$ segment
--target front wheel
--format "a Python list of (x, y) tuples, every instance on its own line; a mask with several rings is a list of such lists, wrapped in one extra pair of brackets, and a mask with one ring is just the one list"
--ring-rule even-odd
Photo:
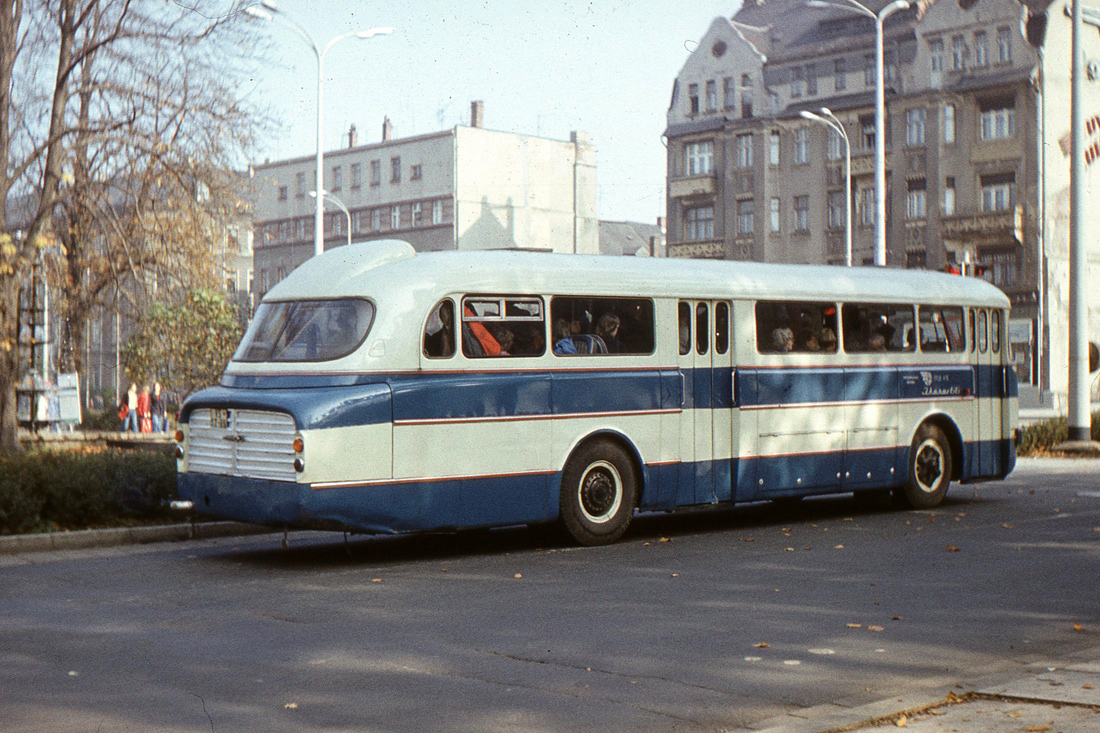
[(568, 533), (580, 544), (591, 546), (609, 544), (619, 539), (625, 532), (632, 518), (637, 488), (637, 480), (633, 464), (628, 454), (616, 443), (606, 440), (597, 440), (581, 447), (568, 461), (564, 470), (560, 494), (561, 519)]
[(952, 472), (952, 459), (949, 444), (942, 430), (933, 425), (925, 424), (918, 429), (910, 450), (908, 479), (903, 489), (903, 494), (906, 501), (912, 508), (923, 509), (933, 508), (941, 503), (948, 489)]

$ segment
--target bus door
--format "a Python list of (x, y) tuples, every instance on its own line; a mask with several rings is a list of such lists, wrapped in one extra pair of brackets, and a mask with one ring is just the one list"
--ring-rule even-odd
[[(732, 351), (729, 337), (730, 307), (728, 302), (694, 301), (680, 301), (678, 305), (679, 354), (678, 365), (683, 383), (680, 435), (680, 467), (677, 498), (677, 505), (710, 503), (731, 499), (730, 461), (731, 441), (731, 376)], [(721, 323), (721, 331), (717, 330), (716, 314)]]
[(977, 417), (976, 446), (978, 457), (978, 474), (983, 476), (994, 475), (1002, 472), (1000, 439), (1002, 431), (1002, 399), (1004, 391), (1004, 374), (1000, 358), (1002, 335), (1000, 310), (979, 309), (977, 313), (977, 391)]

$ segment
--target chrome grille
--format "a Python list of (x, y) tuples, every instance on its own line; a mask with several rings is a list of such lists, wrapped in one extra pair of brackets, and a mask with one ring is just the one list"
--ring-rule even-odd
[(196, 409), (190, 414), (187, 453), (187, 468), (190, 472), (287, 481), (295, 481), (293, 442), (296, 432), (293, 418), (286, 413), (236, 409)]

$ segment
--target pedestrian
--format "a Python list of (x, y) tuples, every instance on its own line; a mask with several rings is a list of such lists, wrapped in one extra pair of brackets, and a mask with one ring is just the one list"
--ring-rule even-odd
[(137, 410), (138, 406), (138, 389), (136, 383), (132, 382), (126, 396), (126, 403), (127, 411), (124, 417), (125, 421), (124, 431), (137, 432), (139, 427)]
[(137, 405), (137, 409), (139, 424), (139, 429), (141, 433), (152, 433), (152, 426), (150, 406), (150, 389), (147, 383), (138, 396)]
[(166, 432), (167, 427), (166, 420), (166, 397), (162, 393), (162, 389), (159, 381), (155, 381), (152, 394), (150, 398), (150, 407), (152, 415), (152, 426), (153, 432), (157, 433)]
[(127, 420), (129, 412), (128, 406), (125, 400), (124, 400), (119, 403), (118, 410), (118, 416), (120, 420), (119, 432), (125, 432), (127, 428)]

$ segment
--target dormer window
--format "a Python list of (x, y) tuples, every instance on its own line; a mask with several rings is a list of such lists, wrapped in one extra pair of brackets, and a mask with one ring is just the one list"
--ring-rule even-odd
[(689, 84), (689, 114), (693, 116), (699, 114), (700, 109), (699, 100), (699, 84)]

